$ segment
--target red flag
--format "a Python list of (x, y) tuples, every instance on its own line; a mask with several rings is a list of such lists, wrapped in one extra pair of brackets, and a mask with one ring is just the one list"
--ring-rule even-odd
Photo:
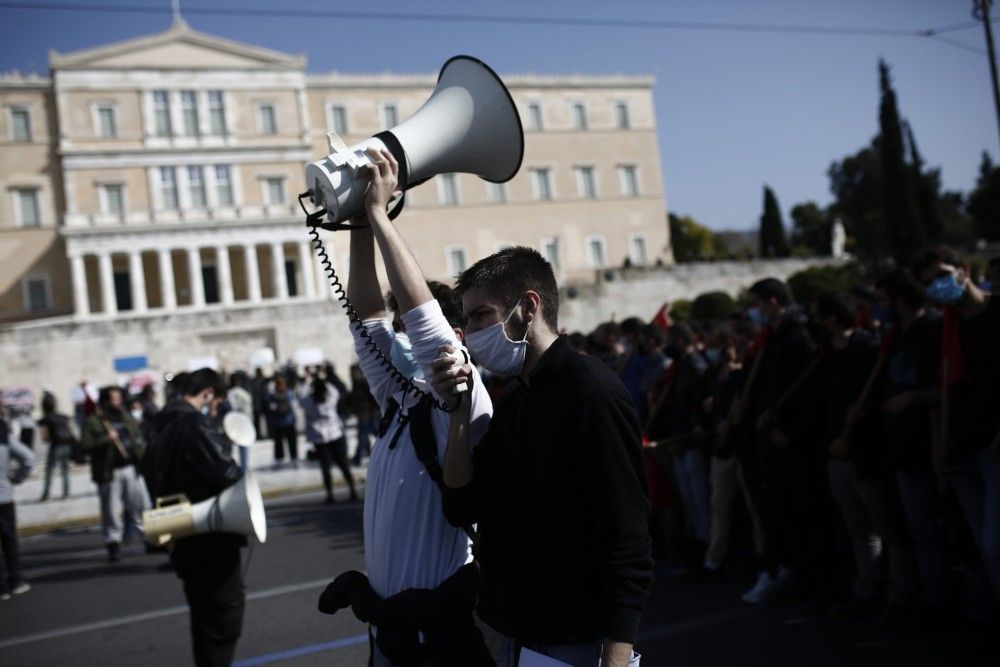
[(946, 305), (943, 310), (941, 350), (941, 366), (939, 370), (939, 378), (946, 388), (950, 389), (955, 384), (972, 378), (965, 365), (960, 333), (960, 314), (952, 307)]
[(654, 316), (651, 323), (659, 327), (665, 331), (669, 331), (669, 318), (668, 314), (669, 306), (669, 302), (664, 302), (664, 303)]

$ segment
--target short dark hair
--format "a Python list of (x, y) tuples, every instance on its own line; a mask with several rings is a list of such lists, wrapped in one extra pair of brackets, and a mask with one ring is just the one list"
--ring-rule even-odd
[(766, 302), (773, 298), (780, 305), (784, 307), (791, 305), (792, 301), (788, 286), (782, 281), (775, 278), (765, 278), (753, 284), (748, 291), (762, 301)]
[[(456, 290), (443, 283), (436, 281), (427, 281), (427, 285), (432, 294), (439, 304), (446, 320), (450, 326), (464, 329), (468, 321), (464, 313), (460, 297)], [(391, 290), (386, 296), (386, 304), (392, 313), (399, 313), (398, 301)]]
[(919, 310), (926, 302), (926, 293), (924, 287), (913, 275), (908, 269), (895, 269), (880, 277), (876, 283), (876, 287), (886, 292), (890, 299), (901, 298), (912, 310)]
[(934, 264), (939, 263), (950, 264), (956, 266), (961, 266), (963, 262), (961, 255), (953, 248), (943, 245), (938, 245), (925, 248), (917, 255), (912, 265), (913, 271), (916, 276), (920, 276), (925, 270)]
[(460, 295), (471, 289), (481, 289), (501, 299), (505, 306), (512, 307), (525, 291), (530, 290), (539, 294), (542, 305), (543, 319), (554, 332), (558, 330), (559, 293), (552, 266), (536, 250), (523, 246), (513, 246), (499, 251), (478, 261), (459, 275), (456, 282), (456, 289)]
[(207, 389), (212, 389), (217, 396), (225, 396), (227, 392), (226, 386), (222, 376), (216, 371), (207, 367), (191, 372), (183, 389), (185, 396), (195, 396), (203, 391)]
[(841, 292), (824, 292), (817, 297), (815, 303), (816, 314), (821, 318), (833, 317), (837, 324), (841, 327), (846, 329), (852, 327), (855, 323), (855, 315), (852, 301), (847, 295)]

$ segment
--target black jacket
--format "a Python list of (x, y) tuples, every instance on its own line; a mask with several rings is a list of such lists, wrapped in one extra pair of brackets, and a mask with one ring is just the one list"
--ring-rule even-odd
[(232, 444), (212, 421), (182, 399), (168, 405), (154, 417), (150, 431), (151, 442), (147, 446), (141, 467), (152, 499), (182, 492), (193, 504), (212, 497), (242, 478), (242, 471), (230, 455)]
[(443, 501), (446, 518), (455, 526), (478, 523), (480, 539), (477, 552), (481, 565), (480, 618), (500, 632), (523, 641), (557, 643), (605, 638), (632, 643), (652, 581), (652, 561), (647, 521), (650, 508), (636, 412), (627, 391), (613, 372), (597, 359), (577, 354), (561, 337), (542, 355), (526, 386), (520, 382), (498, 401), (487, 433), (474, 451), (474, 477), (465, 488), (444, 490)]

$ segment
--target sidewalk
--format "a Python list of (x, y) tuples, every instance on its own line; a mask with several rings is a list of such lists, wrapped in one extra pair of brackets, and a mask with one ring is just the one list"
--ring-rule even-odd
[[(100, 513), (97, 486), (91, 481), (89, 465), (70, 465), (70, 493), (68, 498), (62, 499), (62, 477), (57, 466), (53, 471), (48, 501), (39, 502), (43, 490), (47, 444), (35, 444), (36, 463), (30, 478), (14, 488), (18, 534), (29, 535), (50, 532), (65, 528), (100, 524)], [(317, 461), (306, 461), (306, 453), (313, 448), (301, 435), (298, 444), (300, 460), (297, 469), (286, 460), (281, 468), (274, 469), (273, 440), (261, 439), (250, 447), (249, 467), (255, 475), (265, 499), (290, 494), (323, 489), (321, 473)], [(348, 453), (352, 454), (356, 446), (356, 429), (348, 427)], [(352, 471), (356, 482), (363, 485), (366, 477), (366, 468), (353, 467)], [(333, 465), (332, 474), (335, 486), (342, 486), (344, 481), (339, 469)]]

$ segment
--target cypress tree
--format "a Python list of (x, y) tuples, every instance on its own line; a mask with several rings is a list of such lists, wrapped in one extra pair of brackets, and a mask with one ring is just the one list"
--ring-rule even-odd
[(923, 159), (919, 151), (910, 125), (907, 121), (903, 121), (903, 125), (910, 156), (910, 165), (920, 223), (927, 241), (931, 243), (940, 242), (944, 234), (943, 223), (937, 206), (938, 194), (938, 174), (936, 170), (925, 172)]
[(786, 257), (791, 254), (782, 220), (781, 211), (773, 191), (765, 184), (764, 191), (763, 211), (760, 221), (760, 257)]
[(895, 93), (891, 85), (888, 66), (880, 58), (879, 65), (881, 96), (879, 117), (882, 181), (882, 204), (888, 240), (890, 244), (889, 251), (899, 262), (905, 262), (925, 244), (925, 236), (917, 208), (911, 171), (905, 160), (903, 137)]

